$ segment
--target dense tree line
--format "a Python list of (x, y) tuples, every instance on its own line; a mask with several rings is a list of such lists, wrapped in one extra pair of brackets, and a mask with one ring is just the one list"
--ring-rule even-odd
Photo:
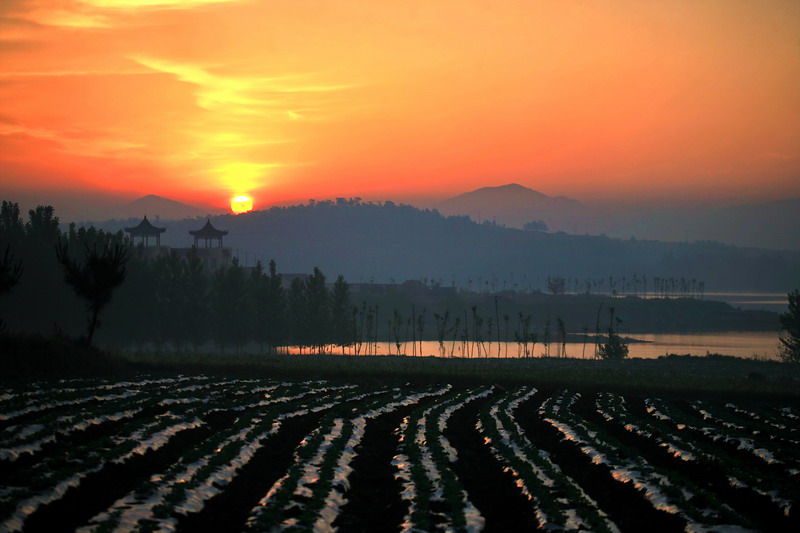
[(265, 270), (259, 262), (254, 268), (244, 268), (235, 257), (230, 264), (207, 273), (196, 253), (181, 258), (174, 253), (143, 261), (134, 251), (129, 281), (120, 290), (119, 297), (108, 312), (116, 326), (109, 329), (109, 339), (118, 343), (141, 345), (152, 344), (159, 348), (195, 349), (211, 341), (224, 351), (230, 348), (239, 351), (247, 344), (256, 343), (263, 352), (274, 352), (284, 346), (297, 346), (304, 350), (322, 352), (332, 345), (349, 346), (355, 342), (355, 319), (346, 281), (340, 276), (331, 289), (327, 286), (324, 274), (318, 269), (306, 278), (295, 278), (287, 290), (273, 260)]
[(115, 233), (72, 225), (63, 233), (51, 206), (41, 206), (29, 211), (27, 221), (23, 221), (18, 204), (4, 201), (0, 209), (0, 293), (7, 293), (0, 301), (0, 314), (14, 330), (72, 336), (77, 336), (86, 328), (85, 340), (90, 342), (97, 329), (97, 338), (106, 344), (139, 346), (152, 345), (160, 348), (193, 349), (211, 341), (224, 350), (229, 347), (236, 349), (253, 342), (270, 352), (284, 346), (299, 346), (302, 350), (321, 351), (332, 345), (347, 347), (356, 343), (356, 322), (360, 311), (351, 303), (348, 285), (341, 275), (329, 289), (324, 274), (317, 267), (308, 278), (295, 278), (287, 291), (273, 260), (265, 271), (260, 263), (252, 268), (245, 268), (234, 258), (229, 265), (209, 272), (194, 252), (180, 258), (175, 252), (149, 258), (120, 231)]

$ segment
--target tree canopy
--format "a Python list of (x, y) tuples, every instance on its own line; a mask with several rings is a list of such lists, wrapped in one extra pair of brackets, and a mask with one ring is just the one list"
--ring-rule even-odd
[(788, 311), (780, 315), (780, 319), (781, 325), (785, 333), (780, 336), (780, 354), (782, 359), (787, 362), (800, 362), (800, 290), (796, 289), (788, 294)]

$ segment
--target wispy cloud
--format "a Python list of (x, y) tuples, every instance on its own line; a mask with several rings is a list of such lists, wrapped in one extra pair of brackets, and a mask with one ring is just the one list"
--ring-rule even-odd
[(237, 114), (258, 114), (279, 108), (283, 116), (292, 119), (300, 118), (291, 114), (295, 111), (284, 108), (286, 95), (307, 93), (311, 94), (335, 92), (357, 87), (353, 84), (324, 84), (314, 83), (304, 84), (287, 77), (247, 77), (223, 75), (210, 72), (207, 67), (170, 61), (146, 56), (134, 56), (130, 58), (142, 65), (156, 71), (174, 75), (178, 80), (198, 86), (196, 105), (209, 110)]
[(175, 10), (187, 10), (213, 4), (237, 2), (242, 0), (64, 0), (56, 3), (49, 0), (41, 1), (22, 2), (13, 0), (3, 0), (11, 5), (0, 11), (10, 13), (14, 18), (42, 25), (69, 29), (96, 30), (110, 29), (119, 26), (122, 17), (144, 11)]
[(113, 26), (112, 21), (105, 14), (82, 10), (46, 9), (42, 9), (29, 12), (25, 14), (25, 18), (43, 25), (81, 29), (90, 29), (109, 28)]
[(144, 8), (169, 9), (189, 9), (204, 5), (236, 2), (242, 0), (82, 0), (83, 3), (92, 6), (102, 8), (113, 8), (136, 9)]
[(142, 148), (146, 145), (121, 139), (116, 139), (105, 134), (93, 134), (88, 132), (73, 130), (69, 131), (52, 129), (41, 127), (34, 127), (11, 123), (0, 123), (0, 136), (22, 138), (33, 138), (38, 140), (50, 142), (56, 150), (78, 156), (99, 157), (111, 157), (122, 151)]
[(29, 77), (33, 78), (44, 77), (62, 77), (85, 76), (116, 76), (139, 75), (148, 75), (153, 74), (153, 71), (148, 69), (135, 68), (133, 69), (113, 69), (105, 70), (87, 69), (81, 70), (77, 69), (73, 70), (52, 70), (30, 71), (0, 71), (0, 78), (24, 78)]
[(266, 104), (266, 101), (247, 95), (254, 90), (255, 81), (242, 78), (214, 76), (203, 68), (195, 65), (173, 62), (149, 57), (135, 56), (130, 59), (155, 71), (174, 75), (179, 80), (199, 87), (197, 94), (197, 105), (208, 110), (223, 110), (233, 113), (247, 113), (252, 112), (254, 107)]

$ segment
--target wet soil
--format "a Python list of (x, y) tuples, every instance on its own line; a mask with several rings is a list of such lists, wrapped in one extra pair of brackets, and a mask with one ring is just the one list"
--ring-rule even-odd
[(356, 450), (358, 454), (351, 464), (353, 470), (349, 478), (350, 487), (344, 495), (348, 502), (343, 507), (334, 524), (340, 531), (347, 532), (381, 533), (399, 531), (405, 515), (408, 511), (408, 504), (399, 497), (402, 490), (402, 482), (394, 477), (397, 470), (391, 463), (398, 450), (398, 436), (397, 431), (404, 418), (417, 409), (431, 403), (432, 399), (426, 399), (417, 404), (401, 408), (368, 421), (362, 441)]
[(471, 402), (454, 413), (443, 434), (457, 451), (458, 460), (450, 465), (466, 489), (468, 499), (475, 505), (485, 520), (484, 532), (491, 533), (523, 532), (537, 530), (538, 524), (534, 510), (531, 504), (516, 485), (514, 476), (509, 472), (503, 472), (503, 466), (493, 455), (475, 426), (481, 409), (488, 403), (497, 399), (498, 392), (485, 398), (481, 398)]
[(684, 531), (686, 525), (685, 521), (674, 515), (655, 509), (631, 484), (618, 482), (612, 477), (610, 469), (605, 465), (592, 463), (591, 459), (580, 450), (579, 446), (562, 438), (562, 434), (539, 416), (537, 407), (555, 391), (541, 392), (522, 404), (515, 413), (518, 422), (532, 443), (551, 454), (552, 460), (557, 463), (565, 474), (573, 478), (623, 532), (640, 533), (645, 530), (649, 533), (674, 532)]
[(41, 458), (60, 454), (62, 450), (67, 450), (73, 447), (83, 445), (108, 435), (113, 435), (117, 433), (118, 429), (135, 420), (146, 418), (152, 418), (168, 410), (167, 406), (152, 405), (143, 409), (130, 418), (120, 420), (104, 422), (90, 426), (85, 429), (56, 436), (55, 440), (43, 444), (40, 450), (22, 454), (14, 461), (0, 460), (0, 478), (9, 479), (18, 475), (24, 475), (25, 470), (33, 465)]
[(293, 461), (293, 452), (306, 435), (316, 428), (325, 411), (284, 420), (279, 431), (274, 435), (265, 440), (264, 445), (256, 451), (251, 459), (236, 475), (224, 491), (207, 501), (201, 512), (179, 517), (176, 530), (180, 532), (215, 533), (236, 532), (242, 530), (251, 511), (266, 494), (274, 483), (284, 475)]
[(118, 499), (125, 496), (141, 482), (179, 460), (186, 450), (200, 443), (215, 431), (233, 420), (233, 416), (218, 413), (206, 419), (203, 426), (178, 432), (164, 445), (156, 450), (134, 456), (120, 464), (109, 462), (100, 471), (90, 474), (82, 480), (79, 486), (68, 489), (62, 498), (42, 507), (30, 516), (25, 523), (24, 532), (52, 532), (71, 531), (87, 523), (92, 517), (108, 508)]
[[(157, 450), (131, 458), (123, 464), (108, 463), (102, 470), (86, 477), (77, 488), (70, 488), (61, 499), (41, 508), (27, 519), (24, 531), (73, 531), (107, 508), (152, 475), (162, 471), (215, 432), (228, 426), (242, 412), (216, 411), (206, 416), (202, 427), (182, 431)], [(616, 481), (606, 465), (592, 463), (591, 459), (538, 414), (538, 406), (555, 391), (543, 389), (513, 412), (530, 442), (549, 453), (555, 463), (582, 487), (623, 533), (645, 531), (652, 533), (683, 531), (686, 525), (682, 518), (656, 509), (631, 484)], [(400, 496), (402, 485), (394, 476), (396, 472), (390, 461), (397, 454), (398, 438), (396, 431), (405, 416), (433, 399), (405, 407), (370, 420), (354, 461), (345, 503), (334, 525), (342, 532), (398, 532), (408, 508)], [(533, 506), (516, 486), (514, 478), (493, 455), (475, 426), (481, 408), (496, 399), (501, 390), (488, 397), (475, 400), (453, 414), (444, 433), (458, 453), (459, 460), (451, 465), (470, 498), (485, 519), (486, 532), (524, 532), (537, 528)], [(765, 531), (800, 531), (800, 511), (786, 516), (770, 499), (750, 489), (732, 488), (726, 479), (731, 474), (716, 464), (688, 463), (673, 456), (654, 439), (627, 432), (619, 423), (606, 421), (596, 411), (593, 394), (584, 394), (573, 407), (576, 413), (656, 467), (666, 469), (694, 483), (700, 490), (696, 504), (702, 508), (703, 498), (715, 497), (741, 514), (752, 528)], [(285, 420), (277, 434), (271, 436), (219, 495), (209, 500), (200, 512), (178, 518), (177, 531), (222, 533), (242, 530), (250, 511), (292, 464), (295, 449), (305, 436), (317, 427), (325, 411)], [(19, 477), (40, 457), (58, 455), (61, 451), (116, 433), (122, 424), (109, 422), (67, 435), (34, 454), (24, 456), (15, 462), (0, 462), (0, 475)], [(698, 432), (690, 432), (691, 437), (720, 448), (736, 462), (761, 473), (763, 479), (778, 477), (790, 484), (797, 479), (777, 466), (767, 465), (752, 454), (712, 440)], [(631, 393), (625, 397), (632, 420), (649, 418), (642, 398)], [(691, 424), (704, 425), (688, 402), (674, 399), (671, 404), (683, 410)], [(157, 415), (157, 410), (144, 410), (136, 417)]]
[[(654, 466), (679, 474), (698, 486), (702, 491), (697, 497), (697, 504), (701, 505), (707, 493), (711, 493), (742, 515), (749, 522), (748, 526), (765, 531), (799, 531), (800, 527), (797, 514), (785, 516), (783, 512), (771, 499), (748, 488), (736, 488), (731, 486), (728, 480), (728, 475), (735, 475), (735, 472), (727, 472), (719, 466), (705, 461), (687, 462), (673, 456), (652, 437), (648, 438), (637, 435), (624, 429), (619, 423), (606, 421), (595, 411), (593, 398), (583, 398), (576, 405), (576, 411), (589, 420), (599, 425), (624, 444), (636, 448), (644, 459)], [(649, 420), (643, 399), (636, 397), (625, 397), (626, 404), (632, 416), (631, 422), (635, 424), (637, 419)], [(751, 455), (744, 457), (744, 463), (757, 470), (762, 470), (763, 475), (776, 475), (777, 471)]]

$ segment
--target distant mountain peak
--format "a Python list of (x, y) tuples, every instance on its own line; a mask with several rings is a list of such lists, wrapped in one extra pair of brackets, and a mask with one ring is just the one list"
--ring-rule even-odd
[(538, 194), (544, 194), (527, 187), (526, 187), (517, 183), (510, 183), (505, 185), (495, 186), (488, 186), (480, 188), (473, 192), (481, 191), (500, 190), (523, 190), (537, 193)]
[(153, 194), (148, 194), (141, 197), (129, 203), (132, 204), (143, 201), (152, 200), (162, 200), (167, 202), (180, 203), (176, 201), (163, 197)]
[(166, 198), (153, 194), (148, 194), (122, 206), (114, 214), (123, 218), (140, 218), (144, 216), (154, 219), (180, 220), (181, 219), (201, 217), (207, 215), (208, 211), (187, 204)]
[(484, 193), (522, 192), (527, 193), (532, 193), (538, 196), (546, 197), (547, 195), (535, 190), (516, 183), (510, 183), (505, 185), (481, 187), (475, 190), (464, 193), (460, 196), (467, 194)]
[(574, 218), (588, 209), (578, 201), (562, 196), (553, 197), (516, 183), (510, 183), (504, 185), (483, 187), (440, 202), (436, 207), (445, 215), (468, 215), (477, 221), (487, 220), (520, 228), (526, 223), (536, 220), (544, 220), (548, 225), (557, 229), (571, 226)]
[(171, 204), (184, 205), (188, 205), (174, 200), (153, 194), (148, 194), (136, 199), (126, 205), (132, 205), (145, 202), (157, 201)]

